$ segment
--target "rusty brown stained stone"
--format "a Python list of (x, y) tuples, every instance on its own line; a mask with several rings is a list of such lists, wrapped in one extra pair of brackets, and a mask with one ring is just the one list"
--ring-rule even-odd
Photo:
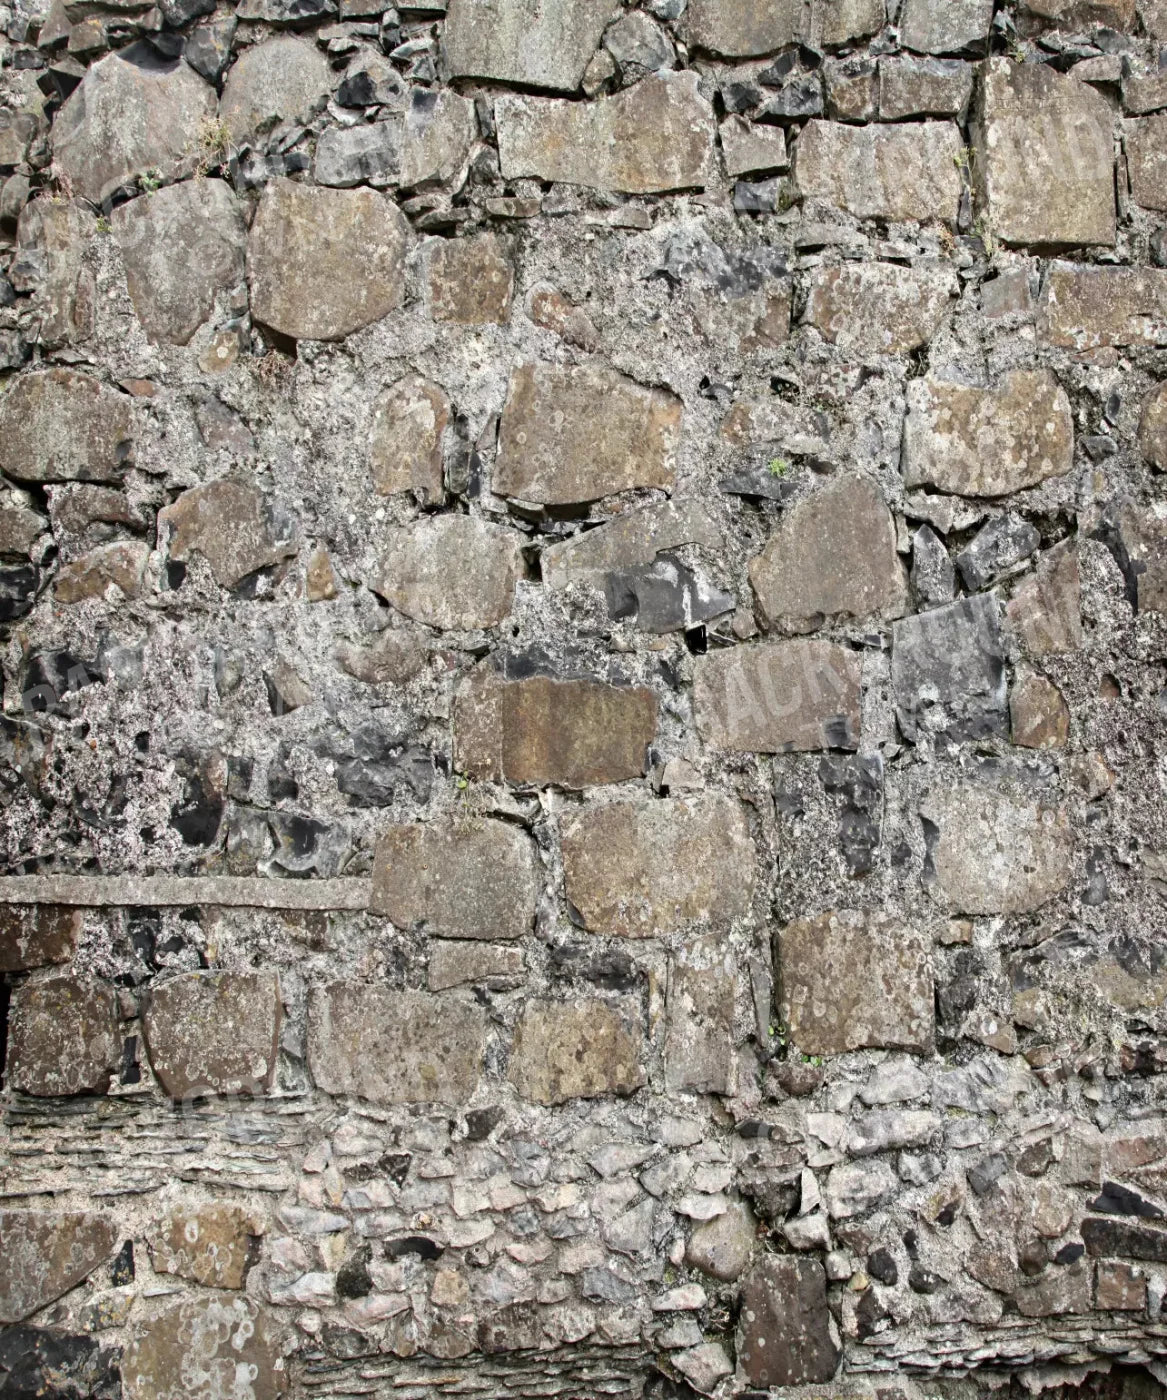
[(287, 1393), (288, 1380), (282, 1355), (282, 1329), (274, 1312), (244, 1297), (200, 1295), (169, 1304), (161, 1312), (140, 1322), (122, 1363), (125, 1400), (242, 1400), (259, 1400), (276, 1400)]
[(817, 1260), (771, 1255), (758, 1262), (747, 1276), (742, 1289), (737, 1348), (739, 1363), (749, 1384), (759, 1387), (791, 1386), (827, 1382), (833, 1376), (842, 1353), (827, 1301), (824, 1266)]
[(245, 1209), (223, 1202), (174, 1209), (158, 1222), (150, 1242), (150, 1256), (154, 1272), (178, 1276), (209, 1287), (238, 1290), (244, 1287), (247, 1273), (257, 1254), (258, 1237), (263, 1229)]
[(10, 973), (47, 965), (69, 962), (73, 956), (83, 924), (83, 911), (79, 908), (60, 905), (41, 904), (37, 905), (0, 905), (0, 973)]

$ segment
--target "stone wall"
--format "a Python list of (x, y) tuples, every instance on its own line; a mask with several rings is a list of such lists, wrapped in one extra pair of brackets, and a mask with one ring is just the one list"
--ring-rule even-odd
[(516, 0), (56, 0), (0, 3), (0, 853), (0, 1393), (136, 1400), (314, 1397), (787, 1395), (962, 1400), (1086, 1383), (1083, 1396), (1161, 1396), (1167, 1363), (1167, 15), (1165, 0)]

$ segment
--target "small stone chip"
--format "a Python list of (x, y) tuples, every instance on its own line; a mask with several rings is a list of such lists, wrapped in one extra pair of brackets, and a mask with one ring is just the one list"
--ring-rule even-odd
[(63, 976), (43, 981), (26, 982), (13, 990), (10, 1014), (6, 1081), (11, 1087), (33, 1096), (46, 1097), (106, 1093), (121, 1056), (122, 1043), (118, 1027), (117, 1004), (113, 990), (104, 983)]
[(645, 1084), (639, 1010), (632, 1002), (623, 1007), (598, 1000), (578, 1000), (571, 1002), (527, 1001), (515, 1029), (508, 1076), (521, 1097), (545, 1105), (561, 1104), (573, 1098), (592, 1098), (608, 1094), (629, 1095)]
[(647, 803), (610, 803), (591, 808), (563, 825), (562, 845), (567, 898), (586, 927), (597, 932), (634, 937), (658, 936), (694, 921), (727, 923), (748, 913), (756, 875), (756, 858), (742, 806), (723, 795), (685, 799), (663, 799)]
[(835, 1054), (862, 1048), (895, 1048), (926, 1052), (933, 1045), (934, 1021), (930, 934), (883, 915), (843, 910), (793, 921), (776, 934), (775, 958), (779, 969), (778, 1011), (794, 1045), (808, 1054)]
[(372, 912), (385, 915), (402, 929), (421, 927), (430, 936), (466, 939), (515, 939), (531, 931), (540, 884), (536, 849), (529, 836), (509, 824), (491, 819), (468, 819), (437, 824), (417, 823), (393, 827), (378, 839), (369, 907)]
[(150, 988), (142, 1014), (143, 1033), (152, 1068), (165, 1093), (176, 1101), (211, 1094), (261, 1094), (272, 1088), (277, 1064), (282, 1006), (278, 976), (273, 973), (191, 972)]
[(817, 641), (740, 645), (698, 659), (695, 670), (694, 699), (698, 728), (714, 749), (743, 752), (778, 753), (834, 748), (857, 749), (860, 726), (861, 659), (858, 654), (839, 644)]
[(485, 1014), (477, 1007), (456, 997), (393, 990), (383, 985), (343, 981), (315, 987), (309, 997), (307, 1057), (317, 1087), (327, 1093), (352, 1095), (380, 1104), (418, 1103), (463, 1104), (473, 1095), (481, 1074), (486, 1032)]
[(603, 365), (565, 366), (525, 363), (513, 370), (502, 416), (493, 485), (497, 494), (547, 505), (583, 503), (637, 487), (672, 488), (683, 415), (681, 400), (664, 390), (647, 388)]

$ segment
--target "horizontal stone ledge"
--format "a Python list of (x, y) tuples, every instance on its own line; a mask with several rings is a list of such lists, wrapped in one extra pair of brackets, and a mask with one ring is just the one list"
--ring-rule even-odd
[(291, 911), (364, 910), (369, 906), (371, 880), (352, 878), (297, 880), (219, 876), (191, 877), (169, 876), (88, 876), (40, 875), (0, 877), (0, 904), (50, 904), (95, 907), (126, 906), (203, 906), (260, 908)]

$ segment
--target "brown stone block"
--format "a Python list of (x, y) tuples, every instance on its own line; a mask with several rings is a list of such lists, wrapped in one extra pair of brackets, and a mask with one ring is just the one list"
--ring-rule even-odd
[(772, 1255), (756, 1264), (743, 1284), (738, 1336), (738, 1361), (750, 1384), (761, 1387), (813, 1384), (829, 1381), (835, 1373), (842, 1351), (827, 1302), (825, 1273), (819, 1261)]
[(113, 1255), (119, 1236), (110, 1218), (91, 1212), (20, 1211), (0, 1211), (0, 1323), (16, 1323), (32, 1315), (83, 1281), (96, 1268)]
[(35, 1096), (47, 1097), (106, 1092), (122, 1053), (115, 994), (105, 983), (69, 977), (55, 977), (48, 980), (25, 983), (14, 991), (11, 1004), (8, 1047), (7, 1078), (9, 1086)]
[(17, 480), (37, 483), (75, 480), (118, 481), (132, 456), (133, 425), (129, 399), (89, 375), (61, 369), (32, 372), (18, 377), (0, 401), (0, 469)]
[(962, 186), (957, 163), (962, 147), (960, 129), (953, 123), (939, 122), (862, 126), (815, 119), (807, 123), (794, 148), (794, 176), (802, 198), (832, 205), (862, 219), (872, 219), (956, 222)]
[(409, 374), (390, 386), (376, 401), (369, 444), (369, 457), (375, 488), (382, 496), (413, 489), (422, 505), (439, 505), (444, 497), (443, 454), (443, 436), (449, 423), (451, 408), (446, 392), (438, 385), (415, 374)]
[(0, 973), (16, 972), (51, 964), (67, 963), (72, 959), (82, 927), (83, 911), (79, 908), (54, 905), (2, 905), (0, 909)]
[(156, 1315), (140, 1322), (135, 1336), (126, 1351), (122, 1372), (126, 1400), (236, 1400), (243, 1385), (248, 1400), (276, 1400), (288, 1391), (288, 1379), (281, 1351), (281, 1334), (275, 1313), (243, 1297), (199, 1296), (169, 1305)]
[(514, 268), (506, 243), (492, 233), (467, 237), (436, 240), (430, 250), (428, 264), (431, 314), (434, 320), (469, 326), (505, 324), (509, 321), (514, 288)]
[(1052, 262), (1047, 269), (1040, 294), (1038, 322), (1039, 333), (1048, 343), (1082, 352), (1108, 347), (1167, 345), (1167, 269), (1084, 265), (1065, 262)]
[(522, 1097), (548, 1106), (576, 1098), (592, 1098), (608, 1094), (629, 1095), (644, 1084), (645, 1076), (641, 1061), (643, 1048), (638, 1009), (631, 1003), (619, 1009), (598, 999), (569, 1002), (534, 1001), (526, 1003), (515, 1029), (508, 1077)]
[(149, 1247), (154, 1272), (175, 1275), (209, 1287), (238, 1290), (244, 1287), (248, 1270), (255, 1260), (262, 1228), (249, 1212), (224, 1202), (174, 1210), (158, 1223)]
[(942, 267), (909, 268), (874, 262), (819, 267), (808, 273), (805, 321), (844, 354), (864, 358), (882, 355), (904, 355), (925, 346), (937, 331), (960, 289), (950, 269)]

